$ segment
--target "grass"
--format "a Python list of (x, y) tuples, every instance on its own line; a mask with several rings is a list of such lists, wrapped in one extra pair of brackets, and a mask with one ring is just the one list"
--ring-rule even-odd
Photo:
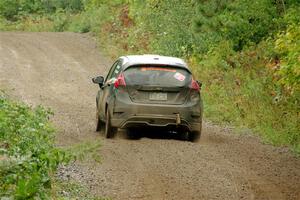
[(65, 150), (75, 159), (73, 160), (85, 161), (89, 160), (90, 161), (94, 161), (100, 163), (101, 161), (101, 157), (99, 153), (99, 149), (101, 146), (101, 142), (99, 141), (85, 141), (78, 144), (75, 144), (69, 147), (66, 147)]
[[(299, 153), (300, 147), (300, 127), (299, 110), (297, 110), (297, 103), (291, 99), (280, 98), (276, 96), (275, 85), (272, 81), (273, 74), (266, 65), (267, 61), (249, 54), (245, 51), (241, 56), (245, 63), (241, 63), (243, 67), (227, 68), (221, 68), (217, 62), (207, 63), (217, 58), (209, 58), (206, 60), (191, 60), (190, 65), (198, 78), (203, 81), (204, 85), (202, 95), (204, 96), (205, 108), (205, 117), (210, 120), (221, 124), (226, 123), (231, 124), (237, 127), (246, 127), (252, 129), (252, 131), (262, 137), (264, 142), (279, 146), (289, 146), (294, 152)], [(260, 52), (262, 47), (255, 49), (256, 54)], [(247, 68), (246, 65), (252, 66)]]

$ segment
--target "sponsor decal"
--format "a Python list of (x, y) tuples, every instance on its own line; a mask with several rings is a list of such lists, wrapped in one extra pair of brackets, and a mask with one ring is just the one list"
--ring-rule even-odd
[(174, 74), (174, 78), (180, 81), (184, 81), (186, 77), (182, 74), (178, 72)]

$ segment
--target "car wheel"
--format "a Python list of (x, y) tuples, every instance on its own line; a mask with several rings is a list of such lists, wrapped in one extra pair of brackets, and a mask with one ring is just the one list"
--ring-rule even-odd
[(192, 142), (196, 142), (200, 139), (201, 133), (200, 131), (193, 131), (191, 132), (190, 132), (188, 136), (188, 140)]
[(190, 132), (186, 131), (182, 132), (180, 132), (179, 135), (179, 140), (183, 140), (184, 141), (189, 140)]
[(96, 132), (100, 132), (104, 125), (104, 123), (100, 120), (99, 115), (98, 111), (97, 113), (96, 111)]
[(105, 131), (105, 137), (108, 138), (113, 138), (116, 131), (116, 128), (115, 128), (111, 126), (111, 122), (110, 115), (108, 110), (108, 108), (106, 112), (106, 116)]

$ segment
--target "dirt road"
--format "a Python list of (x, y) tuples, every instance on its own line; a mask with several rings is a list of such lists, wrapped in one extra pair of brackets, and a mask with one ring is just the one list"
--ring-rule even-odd
[(111, 140), (107, 140), (100, 134), (94, 132), (95, 100), (95, 95), (98, 88), (90, 80), (94, 75), (104, 74), (110, 64), (100, 53), (95, 41), (86, 35), (67, 33), (8, 33), (0, 33), (0, 88), (5, 89), (14, 96), (30, 104), (35, 105), (41, 104), (52, 108), (55, 113), (53, 120), (59, 131), (57, 141), (59, 145), (70, 145), (84, 141), (102, 140), (102, 147), (98, 150), (102, 157), (102, 164), (91, 160), (75, 164), (69, 172), (71, 177), (87, 185), (92, 193), (118, 200), (137, 199), (148, 200), (172, 199), (176, 200), (189, 199), (266, 199), (275, 200), (292, 199), (296, 200), (300, 199), (300, 159), (295, 157), (285, 149), (262, 144), (258, 139), (247, 134), (239, 135), (235, 134), (228, 128), (220, 128), (205, 122), (202, 140), (198, 143), (193, 143), (176, 140), (171, 137), (159, 137), (151, 135), (147, 135), (139, 140), (131, 140), (121, 137)]

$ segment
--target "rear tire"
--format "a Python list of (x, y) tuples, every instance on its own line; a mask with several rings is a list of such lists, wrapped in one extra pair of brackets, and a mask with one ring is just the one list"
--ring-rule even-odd
[(199, 131), (194, 131), (190, 132), (188, 136), (188, 140), (192, 142), (196, 142), (199, 141), (201, 134), (201, 132)]
[(179, 140), (185, 141), (189, 141), (190, 132), (186, 131), (182, 132), (180, 132), (179, 136)]
[(104, 125), (104, 124), (100, 119), (98, 112), (96, 112), (96, 132), (100, 132)]
[(108, 138), (113, 138), (115, 134), (117, 129), (111, 126), (111, 122), (110, 115), (108, 110), (107, 108), (106, 115), (105, 132), (105, 137)]

